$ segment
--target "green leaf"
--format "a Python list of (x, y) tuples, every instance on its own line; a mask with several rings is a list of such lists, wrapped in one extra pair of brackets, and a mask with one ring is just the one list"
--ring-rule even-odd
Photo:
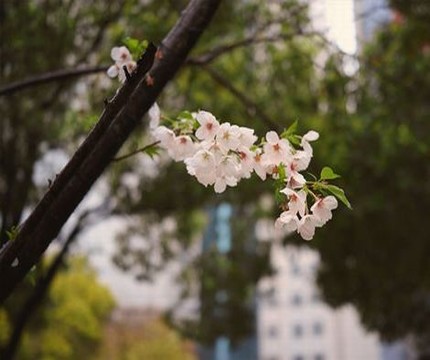
[(319, 185), (320, 189), (321, 189), (325, 190), (333, 195), (345, 205), (350, 209), (352, 209), (352, 207), (345, 194), (343, 189), (340, 188), (334, 185), (321, 184)]
[(143, 150), (144, 153), (148, 155), (152, 159), (159, 154), (160, 151), (160, 147), (155, 145), (154, 146), (150, 146)]
[(177, 118), (180, 119), (190, 120), (194, 120), (193, 116), (192, 116), (191, 112), (187, 111), (182, 111), (182, 112), (178, 114)]
[(287, 138), (292, 135), (294, 135), (297, 131), (298, 125), (298, 121), (296, 120), (289, 126), (287, 130), (284, 130), (284, 131), (281, 135), (282, 138)]
[(12, 241), (15, 240), (19, 232), (19, 228), (16, 226), (12, 226), (11, 229), (6, 231), (7, 237), (8, 237), (8, 241)]
[(36, 266), (33, 266), (28, 273), (27, 272), (26, 278), (31, 285), (34, 286), (36, 285)]
[(123, 40), (123, 44), (128, 48), (130, 52), (132, 52), (136, 50), (139, 44), (139, 40), (134, 38), (128, 37), (127, 37)]
[(300, 146), (301, 142), (301, 138), (297, 135), (289, 135), (287, 138), (288, 141), (292, 144), (298, 146)]
[(279, 166), (278, 164), (277, 170), (278, 168), (279, 179), (282, 183), (283, 184), (286, 178), (286, 173), (285, 168), (281, 163)]
[(342, 177), (334, 172), (330, 167), (325, 167), (321, 170), (320, 179), (321, 180), (330, 180)]
[(127, 37), (123, 40), (123, 44), (128, 48), (134, 59), (137, 59), (146, 49), (148, 45), (148, 41), (146, 40), (140, 41), (137, 39), (129, 37)]

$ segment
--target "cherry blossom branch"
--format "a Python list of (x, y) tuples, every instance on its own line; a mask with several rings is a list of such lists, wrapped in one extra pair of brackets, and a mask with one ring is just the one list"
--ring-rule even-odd
[[(163, 55), (156, 58), (155, 64), (151, 67), (155, 54), (155, 48), (150, 46), (142, 59), (138, 60), (137, 67), (131, 77), (107, 105), (96, 126), (53, 183), (46, 194), (23, 224), (15, 240), (9, 241), (0, 254), (0, 302), (4, 301), (11, 293), (17, 284), (35, 264), (89, 190), (110, 163), (115, 155), (167, 84), (175, 75), (203, 32), (209, 24), (219, 5), (222, 0), (191, 0), (178, 21), (163, 41), (158, 51)], [(151, 69), (147, 77), (148, 66)]]
[(135, 150), (127, 154), (117, 157), (112, 160), (116, 162), (124, 160), (133, 156), (139, 153), (140, 153), (144, 152), (160, 143), (160, 141), (156, 141), (154, 142), (149, 144)]
[(228, 79), (224, 77), (218, 72), (212, 68), (208, 66), (202, 66), (202, 69), (206, 71), (211, 77), (215, 81), (227, 90), (233, 95), (244, 105), (245, 109), (250, 116), (259, 118), (260, 120), (264, 122), (269, 129), (273, 129), (281, 132), (281, 126), (270, 118), (259, 106), (241, 91), (234, 86)]
[(82, 67), (74, 69), (65, 69), (49, 72), (34, 76), (28, 78), (23, 80), (14, 82), (10, 84), (0, 87), (0, 96), (10, 95), (18, 91), (23, 89), (40, 85), (48, 83), (55, 81), (60, 81), (85, 75), (95, 74), (101, 72), (106, 72), (109, 66), (93, 66), (89, 67)]

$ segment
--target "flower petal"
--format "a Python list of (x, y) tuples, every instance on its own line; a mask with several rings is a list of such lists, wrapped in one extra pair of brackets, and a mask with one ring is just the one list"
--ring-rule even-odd
[(119, 69), (118, 68), (116, 65), (112, 65), (112, 67), (111, 65), (107, 71), (107, 75), (112, 78), (116, 77), (117, 76), (118, 76)]

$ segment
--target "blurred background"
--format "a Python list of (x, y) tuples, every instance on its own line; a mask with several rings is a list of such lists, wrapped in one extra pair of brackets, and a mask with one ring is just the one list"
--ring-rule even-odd
[[(273, 183), (249, 179), (219, 195), (195, 182), (181, 163), (172, 163), (161, 153), (152, 157), (141, 153), (112, 164), (61, 232), (44, 257), (0, 309), (0, 346), (2, 359), (87, 359), (318, 360), (391, 360), (430, 359), (430, 237), (428, 229), (430, 198), (430, 2), (426, 0), (224, 0), (212, 23), (179, 74), (158, 99), (164, 114), (174, 116), (183, 110), (209, 110), (222, 120), (254, 128), (261, 138), (269, 129), (282, 130), (298, 119), (300, 132), (315, 128), (320, 134), (311, 168), (314, 174), (327, 164), (335, 169), (354, 209), (338, 208), (332, 220), (309, 242), (274, 232), (273, 222), (279, 212), (273, 198)], [(122, 45), (127, 37), (159, 43), (176, 21), (187, 0), (93, 0), (3, 0), (0, 5), (0, 246), (10, 239), (97, 120), (103, 108), (103, 99), (113, 96), (120, 83), (107, 77), (111, 47)], [(120, 154), (126, 154), (150, 143), (144, 120)], [(28, 85), (21, 82), (48, 73), (52, 80)]]

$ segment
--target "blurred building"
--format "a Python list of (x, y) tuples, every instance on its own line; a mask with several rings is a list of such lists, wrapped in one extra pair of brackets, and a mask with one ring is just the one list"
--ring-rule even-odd
[(356, 24), (357, 41), (359, 46), (364, 43), (372, 39), (376, 31), (381, 27), (392, 21), (394, 17), (393, 11), (389, 8), (388, 0), (354, 0), (355, 26)]
[(307, 248), (284, 247), (275, 243), (272, 252), (272, 263), (277, 273), (272, 277), (262, 280), (259, 286), (259, 292), (257, 312), (258, 322), (258, 337), (259, 359), (264, 360), (375, 360), (380, 359), (380, 344), (377, 336), (365, 331), (361, 325), (356, 311), (350, 305), (337, 310), (332, 309), (321, 301), (315, 281), (315, 276), (319, 263), (319, 258), (317, 253)]
[[(208, 251), (214, 246), (220, 254), (224, 254), (230, 251), (232, 246), (231, 221), (233, 213), (232, 206), (226, 203), (223, 203), (209, 210), (209, 223), (205, 232), (202, 244), (202, 252)], [(216, 340), (213, 346), (200, 346), (198, 352), (200, 360), (257, 360), (258, 353), (257, 346), (257, 333), (254, 331), (237, 346), (233, 346), (227, 336), (219, 336)], [(219, 289), (214, 296), (220, 300), (228, 296), (223, 289)], [(222, 313), (222, 310), (215, 307), (211, 309), (214, 314), (218, 313)], [(202, 304), (206, 301), (204, 293), (202, 292), (200, 298)], [(251, 311), (255, 320), (255, 307), (252, 306)], [(206, 299), (211, 301), (214, 299)]]

